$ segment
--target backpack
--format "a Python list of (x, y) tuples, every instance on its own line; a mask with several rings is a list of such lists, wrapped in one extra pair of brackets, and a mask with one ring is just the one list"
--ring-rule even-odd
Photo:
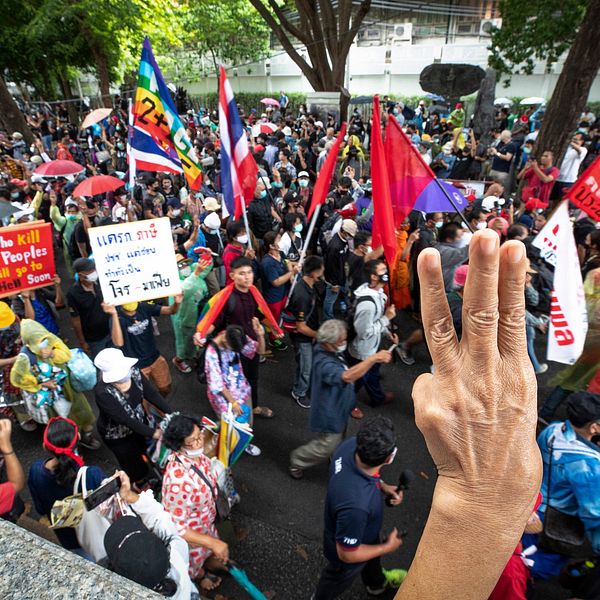
[(202, 348), (198, 356), (197, 367), (197, 379), (199, 383), (203, 384), (207, 384), (207, 379), (205, 369), (206, 351), (209, 346), (213, 347), (217, 353), (218, 359), (221, 364), (221, 354), (220, 349), (216, 343), (212, 340), (208, 340), (204, 348)]
[(346, 316), (348, 329), (347, 334), (347, 340), (348, 344), (356, 338), (357, 334), (354, 324), (357, 308), (360, 303), (368, 300), (368, 301), (372, 302), (377, 311), (377, 305), (374, 299), (370, 296), (360, 296), (355, 299), (348, 309)]

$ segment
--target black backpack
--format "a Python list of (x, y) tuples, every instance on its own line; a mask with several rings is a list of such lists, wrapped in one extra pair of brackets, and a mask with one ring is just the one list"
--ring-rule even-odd
[(356, 337), (357, 333), (354, 326), (354, 321), (356, 314), (357, 308), (360, 303), (367, 300), (373, 303), (377, 311), (377, 305), (374, 299), (370, 296), (358, 296), (360, 297), (355, 297), (355, 299), (348, 309), (346, 316), (348, 329), (347, 334), (347, 342), (349, 343), (353, 341)]

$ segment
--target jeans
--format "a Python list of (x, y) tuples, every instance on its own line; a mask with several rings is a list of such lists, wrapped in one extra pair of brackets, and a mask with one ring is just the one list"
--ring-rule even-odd
[[(375, 407), (383, 404), (385, 398), (383, 390), (381, 386), (380, 371), (380, 363), (376, 363), (358, 380), (355, 383), (355, 393), (357, 394), (364, 385), (365, 388), (369, 396), (372, 406)], [(348, 354), (347, 356), (349, 366), (354, 366), (362, 361)]]
[(314, 595), (312, 600), (332, 600), (351, 587), (355, 577), (360, 573), (364, 585), (374, 589), (378, 589), (384, 587), (385, 581), (379, 556), (365, 563), (334, 565), (329, 563), (322, 572)]
[(545, 401), (540, 410), (539, 416), (547, 421), (551, 420), (558, 407), (572, 392), (559, 386), (556, 386)]
[(303, 397), (308, 395), (310, 384), (312, 366), (313, 346), (312, 342), (298, 341), (295, 335), (291, 335), (295, 351), (296, 369), (294, 381), (292, 390), (293, 394), (299, 397)]
[(339, 294), (339, 286), (337, 292), (332, 292), (333, 286), (327, 284), (325, 297), (323, 305), (323, 320), (329, 320), (334, 319), (334, 306), (338, 298)]
[(528, 354), (533, 366), (536, 373), (539, 371), (541, 366), (538, 360), (535, 352), (535, 348), (534, 344), (536, 335), (534, 327), (528, 324), (526, 328), (527, 346)]
[(44, 148), (47, 153), (51, 153), (52, 151), (52, 143), (53, 137), (51, 133), (50, 135), (48, 135), (42, 136), (42, 140)]

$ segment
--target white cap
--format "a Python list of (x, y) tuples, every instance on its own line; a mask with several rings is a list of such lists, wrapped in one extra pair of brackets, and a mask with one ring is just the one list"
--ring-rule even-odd
[(482, 202), (482, 207), (484, 210), (491, 211), (495, 208), (496, 203), (501, 206), (504, 205), (505, 201), (504, 199), (494, 196), (489, 196), (484, 198)]
[(284, 134), (284, 135), (289, 136), (293, 135), (292, 134), (291, 128), (289, 126), (285, 126), (282, 130)]
[(139, 360), (131, 357), (125, 357), (122, 351), (116, 348), (106, 348), (97, 355), (94, 361), (95, 366), (102, 371), (102, 378), (105, 383), (111, 383), (119, 381), (125, 378), (128, 374), (130, 370)]
[(308, 172), (304, 171), (300, 171), (297, 176), (299, 178), (304, 177), (309, 178), (309, 176)]
[(41, 165), (43, 161), (42, 157), (38, 155), (32, 155), (30, 159), (31, 162), (37, 165)]
[(219, 209), (220, 208), (220, 204), (216, 198), (212, 197), (206, 197), (203, 202), (203, 208), (208, 211), (215, 211)]
[(216, 212), (208, 214), (204, 220), (204, 224), (207, 228), (212, 229), (216, 229), (220, 228), (221, 220), (219, 216)]
[(70, 206), (74, 206), (78, 207), (79, 206), (76, 200), (73, 199), (72, 196), (69, 196), (65, 201), (64, 206), (66, 207)]
[(323, 126), (323, 125), (322, 121), (315, 121), (315, 126), (322, 128)]

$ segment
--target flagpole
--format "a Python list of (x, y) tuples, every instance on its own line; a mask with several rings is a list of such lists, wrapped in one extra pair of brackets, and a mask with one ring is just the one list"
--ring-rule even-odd
[(299, 272), (295, 274), (291, 284), (290, 290), (289, 290), (286, 301), (281, 313), (278, 324), (281, 326), (283, 312), (287, 309), (295, 287), (301, 276), (301, 271), (306, 255), (307, 250), (310, 244), (321, 209), (322, 204), (318, 204), (315, 209), (310, 222), (305, 242), (303, 245), (298, 262)]
[(464, 216), (462, 212), (458, 207), (453, 199), (438, 179), (439, 178), (435, 177), (435, 182), (438, 187), (446, 197), (460, 217), (463, 222), (467, 227), (471, 233), (475, 232)]
[(240, 196), (240, 201), (242, 208), (242, 214), (244, 222), (246, 232), (248, 239), (248, 246), (251, 247), (251, 236), (246, 207), (245, 200), (243, 193)]
[(128, 103), (128, 119), (129, 123), (128, 136), (128, 146), (129, 168), (129, 181), (130, 191), (132, 194), (135, 186), (136, 172), (136, 165), (135, 158), (131, 151), (132, 147), (131, 143), (133, 134), (134, 121), (132, 107), (132, 100), (133, 99), (129, 98)]

